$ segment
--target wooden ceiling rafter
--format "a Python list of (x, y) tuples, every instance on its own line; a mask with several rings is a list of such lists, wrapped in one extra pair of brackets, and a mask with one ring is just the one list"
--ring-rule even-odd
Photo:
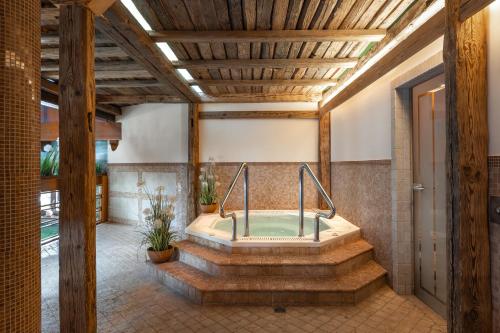
[[(410, 12), (420, 3), (413, 0), (364, 0), (322, 1), (318, 0), (228, 1), (210, 1), (154, 0), (132, 0), (152, 28), (152, 32), (145, 32), (121, 3), (116, 2), (102, 16), (96, 17), (96, 65), (97, 93), (102, 96), (130, 95), (129, 100), (160, 100), (162, 95), (167, 100), (176, 100), (172, 96), (177, 95), (185, 101), (218, 101), (248, 100), (251, 93), (257, 95), (259, 100), (281, 101), (296, 100), (301, 97), (308, 101), (316, 99), (326, 86), (334, 86), (346, 70), (357, 68), (359, 59), (373, 44), (376, 48), (391, 37), (393, 23), (405, 12)], [(58, 9), (45, 6), (42, 10), (42, 76), (58, 79)], [(158, 41), (167, 41), (179, 60), (170, 62), (154, 44)], [(188, 69), (195, 80), (186, 81), (176, 69)], [(478, 6), (477, 2), (491, 2), (487, 0), (461, 0), (469, 7)], [(201, 86), (205, 95), (198, 95), (190, 88), (194, 84)], [(84, 2), (89, 0), (53, 0), (57, 1)], [(138, 95), (150, 96), (139, 99)]]
[(170, 62), (165, 57), (154, 43), (149, 36), (131, 16), (122, 4), (117, 2), (112, 5), (102, 16), (96, 17), (95, 22), (97, 29), (109, 37), (133, 59), (144, 66), (157, 80), (172, 89), (185, 99), (192, 102), (197, 102), (201, 99), (194, 93), (189, 86), (177, 73)]
[(149, 34), (155, 42), (194, 43), (265, 43), (288, 42), (321, 42), (344, 41), (360, 41), (377, 42), (382, 40), (386, 34), (385, 30), (376, 29), (366, 30), (243, 30), (239, 31), (235, 30), (227, 31), (223, 30), (217, 31), (182, 31), (178, 30), (166, 31), (154, 31)]
[(96, 101), (101, 104), (131, 104), (154, 103), (181, 103), (186, 101), (178, 96), (168, 95), (97, 95)]
[(269, 68), (273, 69), (298, 68), (352, 68), (357, 64), (358, 60), (357, 58), (340, 58), (324, 59), (312, 58), (302, 59), (223, 59), (201, 60), (179, 60), (173, 62), (174, 67), (179, 68), (193, 69), (194, 70), (210, 68), (210, 69), (231, 68), (237, 68), (241, 69), (245, 68)]
[[(412, 34), (416, 38), (408, 38), (404, 40), (353, 82), (344, 89), (338, 92), (333, 88), (330, 90), (325, 90), (323, 94), (323, 102), (330, 94), (337, 93), (330, 101), (320, 103), (320, 114), (324, 114), (347, 100), (382, 76), (390, 70), (417, 52), (444, 33), (444, 14), (441, 12), (425, 23), (422, 27)], [(410, 24), (438, 0), (423, 2), (418, 2), (405, 12), (391, 28), (387, 30), (387, 36), (361, 58), (356, 67), (339, 81), (339, 87), (348, 80), (354, 73), (365, 65), (370, 59), (384, 48)], [(435, 20), (440, 14), (442, 19)]]
[[(42, 100), (58, 105), (58, 101), (59, 89), (58, 84), (42, 78), (41, 82)], [(96, 116), (103, 119), (110, 120), (114, 121), (114, 117), (121, 114), (121, 108), (111, 105), (104, 105), (96, 104)]]
[(197, 80), (190, 81), (191, 85), (208, 86), (246, 86), (244, 87), (260, 86), (264, 87), (265, 86), (333, 86), (337, 85), (337, 80), (328, 80), (286, 79), (255, 80), (206, 80), (201, 79)]

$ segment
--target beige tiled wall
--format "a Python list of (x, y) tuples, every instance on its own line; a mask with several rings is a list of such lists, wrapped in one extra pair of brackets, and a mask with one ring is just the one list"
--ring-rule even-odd
[(30, 0), (0, 1), (0, 123), (0, 332), (41, 332), (41, 292), (40, 271), (41, 267), (40, 232), (40, 205), (39, 201), (40, 181), (40, 11), (40, 1)]
[(185, 228), (188, 223), (186, 214), (187, 210), (187, 164), (173, 163), (161, 163), (157, 164), (108, 164), (109, 190), (109, 220), (112, 222), (117, 222), (135, 225), (140, 225), (143, 221), (143, 217), (142, 210), (148, 206), (147, 198), (144, 193), (139, 192), (137, 185), (139, 180), (144, 181), (146, 186), (152, 191), (158, 186), (164, 186), (168, 196), (175, 197), (175, 211), (176, 217), (173, 223), (173, 228), (183, 237)]
[[(290, 162), (265, 162), (261, 163), (249, 163), (249, 180), (250, 196), (249, 200), (250, 209), (266, 210), (283, 209), (298, 209), (298, 172), (300, 163)], [(220, 163), (216, 165), (216, 172), (219, 177), (221, 185), (218, 190), (219, 198), (223, 197), (228, 187), (239, 167), (240, 163)], [(317, 192), (311, 180), (307, 177), (305, 184), (304, 200), (306, 209), (318, 208), (318, 197)], [(240, 179), (227, 203), (227, 208), (232, 209), (243, 209), (243, 180)], [(317, 174), (318, 167), (317, 163), (310, 163), (312, 170)]]
[[(490, 240), (491, 262), (492, 293), (493, 297), (493, 322), (495, 326), (494, 329), (495, 332), (500, 332), (500, 225), (496, 224), (490, 223)], [(489, 195), (500, 196), (500, 156), (490, 156), (488, 160), (489, 170)]]
[(332, 198), (337, 208), (338, 214), (360, 227), (364, 238), (374, 246), (376, 260), (389, 272), (389, 276), (392, 281), (391, 210), (391, 160), (378, 160), (376, 161), (336, 162), (332, 163)]

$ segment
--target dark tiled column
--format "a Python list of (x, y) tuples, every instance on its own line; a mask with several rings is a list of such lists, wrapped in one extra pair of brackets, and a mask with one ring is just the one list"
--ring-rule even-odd
[(0, 332), (39, 332), (41, 328), (40, 255), (40, 212), (39, 201), (40, 177), (40, 0), (16, 0), (14, 1), (0, 1), (0, 257)]

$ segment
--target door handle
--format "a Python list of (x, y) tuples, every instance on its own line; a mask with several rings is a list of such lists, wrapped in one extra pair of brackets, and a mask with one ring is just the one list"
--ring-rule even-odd
[(416, 191), (422, 191), (426, 188), (421, 184), (414, 184), (413, 186), (413, 190)]

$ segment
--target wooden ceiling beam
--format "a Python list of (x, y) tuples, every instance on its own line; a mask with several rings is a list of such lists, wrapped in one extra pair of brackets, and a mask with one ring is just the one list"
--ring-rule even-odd
[[(144, 70), (144, 67), (137, 63), (133, 61), (127, 60), (121, 61), (100, 61), (95, 63), (95, 71), (135, 71)], [(42, 63), (41, 71), (44, 72), (59, 71), (59, 65), (58, 61), (44, 60)]]
[[(41, 80), (42, 100), (44, 100), (52, 103), (58, 105), (58, 101), (59, 89), (58, 84), (47, 80), (43, 78)], [(121, 115), (121, 108), (110, 105), (96, 105), (96, 110), (100, 111), (113, 116)], [(102, 117), (105, 118), (107, 117)]]
[[(51, 32), (43, 33), (41, 36), (41, 43), (42, 47), (45, 46), (58, 46), (59, 42), (59, 38), (58, 31), (49, 31)], [(96, 33), (95, 40), (95, 44), (98, 46), (104, 44), (114, 44), (114, 42), (105, 36), (97, 32)]]
[(495, 0), (462, 0), (461, 3), (461, 8), (460, 19), (462, 22), (466, 20), (481, 10), (485, 8)]
[(282, 79), (260, 80), (218, 80), (200, 79), (198, 80), (189, 81), (194, 85), (207, 86), (335, 86), (338, 82), (335, 80), (307, 79)]
[(97, 103), (104, 104), (132, 104), (155, 103), (179, 103), (186, 102), (186, 100), (179, 97), (180, 96), (164, 95), (98, 95), (96, 99)]
[(201, 43), (211, 43), (222, 42), (226, 43), (259, 42), (269, 43), (270, 42), (317, 42), (348, 41), (377, 42), (383, 39), (386, 34), (386, 30), (376, 29), (365, 30), (256, 30), (204, 31), (197, 31), (175, 30), (155, 32), (149, 32), (152, 39), (157, 42)]
[(319, 111), (213, 111), (209, 112), (199, 112), (199, 119), (318, 119)]
[[(366, 72), (351, 83), (326, 103), (320, 102), (320, 115), (333, 109), (346, 101), (364, 89), (387, 73), (395, 67), (403, 62), (432, 42), (444, 34), (444, 11), (442, 10), (394, 48), (383, 58), (370, 67)], [(361, 58), (357, 66), (339, 81), (339, 85), (346, 81), (378, 52), (388, 44), (414, 20), (425, 12), (430, 5), (437, 0), (429, 2), (418, 2), (412, 7), (399, 19), (397, 23), (388, 30), (386, 38), (376, 45), (368, 54)], [(326, 91), (323, 95), (323, 100), (327, 99), (329, 95), (333, 91)]]
[(215, 96), (204, 96), (202, 100), (205, 103), (240, 103), (263, 102), (318, 102), (321, 98), (321, 94), (297, 94), (275, 93), (235, 93), (233, 94), (227, 94)]
[(224, 59), (202, 60), (180, 60), (173, 62), (174, 67), (179, 68), (183, 68), (196, 70), (211, 69), (220, 69), (229, 68), (233, 69), (238, 68), (244, 69), (251, 68), (272, 68), (276, 69), (293, 68), (352, 68), (357, 64), (358, 60), (357, 58), (337, 58), (329, 59), (311, 58), (303, 59), (297, 58), (299, 59)]
[[(327, 112), (340, 105), (387, 73), (395, 67), (403, 62), (422, 49), (440, 36), (444, 34), (445, 19), (444, 10), (442, 10), (413, 33), (386, 55), (383, 59), (379, 61), (332, 99), (320, 107), (320, 114)], [(437, 0), (430, 2), (418, 2), (412, 7), (400, 18), (396, 24), (387, 31), (387, 36), (374, 48), (364, 57), (360, 61), (351, 73), (351, 75), (360, 67), (365, 63), (378, 51), (387, 44), (405, 28), (429, 6)], [(483, 9), (494, 0), (461, 0), (460, 19), (463, 21)], [(342, 80), (346, 80), (351, 76), (347, 74)], [(329, 93), (328, 91), (324, 95), (324, 100)]]
[(135, 88), (156, 87), (161, 87), (165, 85), (155, 80), (128, 80), (122, 79), (120, 80), (102, 80), (96, 81), (96, 87), (99, 88)]
[(52, 0), (51, 2), (57, 5), (80, 5), (89, 9), (96, 15), (98, 16), (103, 14), (116, 0)]
[[(118, 71), (110, 70), (99, 71), (95, 71), (94, 74), (96, 80), (129, 79), (152, 79), (151, 75), (148, 71), (144, 70), (136, 70), (132, 71), (116, 70)], [(46, 71), (42, 72), (43, 76), (47, 78), (58, 80), (59, 78), (59, 70), (55, 71)]]
[[(107, 46), (103, 47), (95, 47), (95, 58), (127, 58), (128, 56), (120, 47), (112, 46)], [(59, 59), (59, 47), (48, 47), (41, 49), (41, 55), (42, 59), (49, 60), (55, 60)]]
[(155, 44), (149, 36), (129, 14), (128, 10), (119, 2), (115, 2), (103, 15), (95, 18), (96, 28), (107, 35), (134, 60), (138, 63), (142, 64), (157, 80), (170, 88), (184, 98), (192, 102), (198, 102), (200, 99), (198, 95), (194, 93), (186, 82), (180, 77), (175, 69)]

